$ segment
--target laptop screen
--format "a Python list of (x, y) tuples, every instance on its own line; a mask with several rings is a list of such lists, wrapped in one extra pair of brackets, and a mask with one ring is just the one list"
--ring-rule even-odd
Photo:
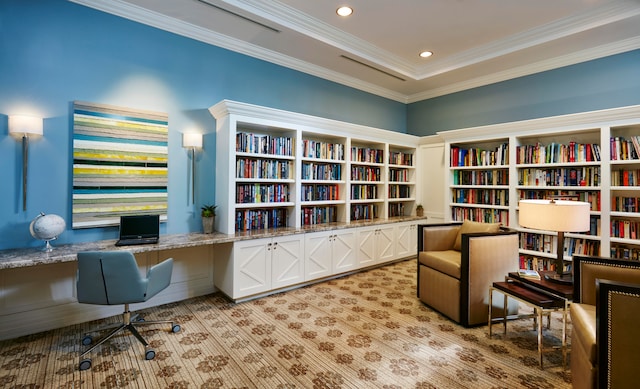
[(159, 215), (134, 215), (132, 216), (121, 216), (120, 223), (120, 239), (152, 238), (159, 236)]

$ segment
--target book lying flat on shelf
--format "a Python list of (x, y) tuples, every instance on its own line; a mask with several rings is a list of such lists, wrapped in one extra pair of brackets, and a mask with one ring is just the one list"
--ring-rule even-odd
[(527, 278), (536, 279), (540, 280), (541, 278), (539, 274), (536, 270), (524, 269), (519, 269), (517, 274), (521, 277)]

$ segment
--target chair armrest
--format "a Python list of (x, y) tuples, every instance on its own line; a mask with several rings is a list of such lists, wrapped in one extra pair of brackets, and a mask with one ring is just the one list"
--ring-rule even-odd
[(147, 274), (147, 290), (145, 296), (145, 301), (158, 293), (164, 289), (170, 284), (173, 266), (173, 258), (168, 258), (162, 262), (151, 267)]
[(461, 223), (448, 223), (444, 224), (434, 224), (418, 225), (418, 253), (422, 251), (443, 251), (452, 249), (458, 232), (461, 226)]

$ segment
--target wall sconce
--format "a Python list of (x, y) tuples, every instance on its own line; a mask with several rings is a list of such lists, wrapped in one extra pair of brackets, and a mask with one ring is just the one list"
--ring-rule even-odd
[(183, 133), (183, 148), (187, 148), (190, 149), (191, 159), (192, 164), (191, 169), (191, 197), (192, 203), (195, 203), (195, 153), (196, 149), (201, 149), (203, 146), (203, 135), (199, 133)]
[(22, 193), (23, 211), (26, 211), (27, 197), (27, 185), (28, 163), (28, 158), (29, 136), (43, 136), (43, 122), (42, 118), (29, 116), (17, 115), (10, 115), (8, 119), (8, 126), (9, 134), (17, 138), (22, 138)]

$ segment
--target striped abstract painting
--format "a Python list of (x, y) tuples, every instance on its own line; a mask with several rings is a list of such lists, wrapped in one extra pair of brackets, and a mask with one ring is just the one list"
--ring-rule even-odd
[(84, 102), (74, 102), (72, 228), (79, 228), (118, 225), (121, 215), (159, 214), (161, 220), (166, 220), (167, 212), (168, 152), (168, 114), (151, 112)]

